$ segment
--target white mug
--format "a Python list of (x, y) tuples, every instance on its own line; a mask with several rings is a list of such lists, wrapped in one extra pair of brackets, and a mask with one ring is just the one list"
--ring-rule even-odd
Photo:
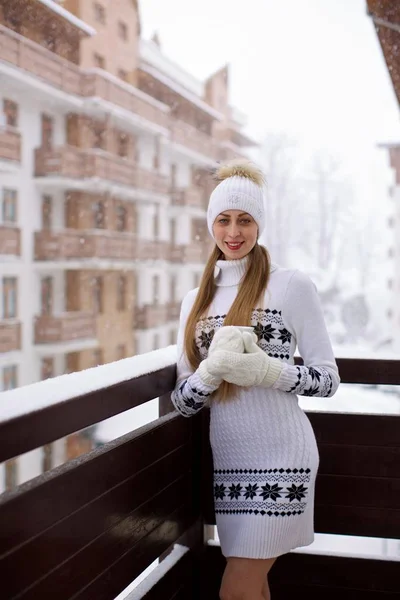
[(250, 332), (250, 333), (254, 332), (254, 327), (246, 326), (235, 326), (236, 328), (242, 332)]

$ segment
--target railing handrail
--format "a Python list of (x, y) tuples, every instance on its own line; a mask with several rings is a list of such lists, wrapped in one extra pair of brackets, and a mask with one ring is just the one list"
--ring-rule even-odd
[[(0, 422), (0, 462), (7, 460), (142, 404), (171, 392), (174, 386), (176, 377), (176, 346), (169, 347), (90, 369), (92, 377), (85, 371), (64, 375), (5, 392), (1, 395)], [(342, 383), (363, 384), (400, 385), (400, 360), (390, 360), (339, 358), (337, 360)], [(296, 358), (296, 364), (301, 364), (301, 359)]]
[(92, 376), (88, 375), (88, 370), (60, 376), (2, 393), (0, 403), (0, 463), (106, 419), (168, 393), (173, 389), (176, 377), (176, 346), (171, 346), (163, 349), (96, 367), (90, 370)]

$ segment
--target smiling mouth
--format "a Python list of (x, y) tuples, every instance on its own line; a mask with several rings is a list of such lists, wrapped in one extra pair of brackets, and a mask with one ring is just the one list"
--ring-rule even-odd
[(237, 250), (242, 246), (243, 242), (237, 243), (232, 243), (226, 242), (226, 244), (230, 250)]

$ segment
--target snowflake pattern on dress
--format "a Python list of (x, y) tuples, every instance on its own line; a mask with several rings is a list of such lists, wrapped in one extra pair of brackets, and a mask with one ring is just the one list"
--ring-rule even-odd
[[(292, 358), (291, 351), (292, 333), (286, 328), (280, 311), (275, 309), (255, 309), (252, 313), (251, 322), (258, 339), (257, 344), (267, 355), (287, 363)], [(323, 367), (296, 366), (297, 379), (294, 374), (295, 382), (288, 389), (281, 388), (284, 392), (307, 396), (329, 397), (333, 387), (333, 380), (328, 370)], [(201, 359), (207, 358), (209, 347), (216, 331), (223, 326), (226, 314), (222, 315), (210, 316), (202, 319), (197, 323), (195, 336)]]
[(281, 468), (279, 469), (220, 469), (214, 470), (214, 490), (215, 512), (222, 514), (259, 514), (263, 516), (293, 516), (302, 514), (306, 510), (308, 489), (311, 477), (311, 470), (307, 468)]
[[(290, 346), (292, 338), (292, 334), (286, 329), (282, 318), (281, 311), (268, 309), (257, 309), (253, 311), (251, 318), (251, 323), (257, 336), (259, 347), (271, 357), (286, 361), (290, 360)], [(196, 342), (202, 359), (206, 358), (208, 354), (208, 350), (216, 330), (223, 326), (226, 314), (223, 315), (211, 316), (201, 319), (197, 324), (196, 329)]]

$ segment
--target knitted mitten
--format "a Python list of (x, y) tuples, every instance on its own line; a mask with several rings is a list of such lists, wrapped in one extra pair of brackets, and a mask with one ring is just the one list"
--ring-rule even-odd
[(244, 343), (242, 333), (233, 326), (223, 326), (216, 332), (210, 345), (208, 357), (201, 362), (198, 369), (198, 373), (203, 383), (212, 387), (218, 387), (221, 383), (223, 379), (222, 375), (226, 372), (220, 370), (219, 363), (214, 361), (214, 353), (219, 350), (225, 350), (234, 353), (242, 354), (244, 351)]
[(217, 376), (232, 384), (245, 387), (258, 386), (271, 387), (278, 378), (283, 366), (282, 362), (274, 358), (270, 357), (258, 347), (254, 340), (254, 335), (244, 332), (243, 336), (245, 351), (244, 355), (229, 351), (217, 349), (212, 353), (212, 361), (208, 365), (208, 370), (211, 376)]

